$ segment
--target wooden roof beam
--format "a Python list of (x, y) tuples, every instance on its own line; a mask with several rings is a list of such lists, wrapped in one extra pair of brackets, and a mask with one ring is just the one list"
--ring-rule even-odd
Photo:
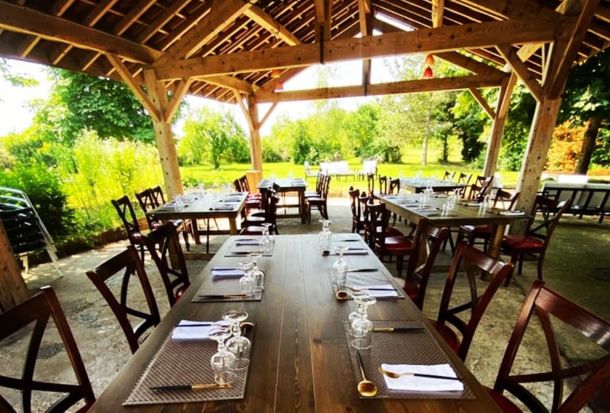
[(301, 41), (291, 32), (287, 28), (281, 24), (279, 22), (257, 6), (253, 5), (249, 9), (245, 10), (244, 14), (259, 25), (286, 43), (291, 46), (301, 44)]
[[(416, 93), (441, 91), (460, 90), (474, 88), (493, 87), (497, 87), (501, 85), (506, 75), (493, 75), (469, 76), (445, 78), (423, 79), (369, 85), (366, 92), (369, 96), (380, 95)], [(273, 102), (315, 100), (364, 96), (365, 90), (361, 85), (353, 86), (314, 89), (308, 90), (298, 90), (282, 92), (259, 92), (255, 93), (256, 98), (258, 103)]]
[(224, 75), (219, 75), (217, 76), (213, 76), (200, 78), (199, 80), (202, 80), (210, 84), (248, 94), (253, 92), (253, 86), (248, 82), (238, 78), (232, 76)]
[[(360, 31), (363, 36), (371, 36), (373, 33), (373, 22), (374, 16), (373, 11), (372, 0), (358, 0), (359, 16)], [(364, 59), (362, 63), (363, 64), (362, 83), (365, 89), (367, 88), (370, 83), (371, 71), (371, 59)]]
[(535, 0), (456, 0), (459, 2), (473, 9), (483, 11), (488, 14), (497, 18), (509, 19), (522, 18), (537, 18), (541, 17), (548, 18), (559, 17), (558, 13), (547, 7)]
[(500, 70), (484, 63), (478, 61), (470, 57), (464, 55), (458, 52), (453, 51), (449, 52), (435, 53), (435, 56), (453, 64), (476, 74), (494, 74), (503, 73)]
[[(21, 44), (18, 48), (18, 52), (20, 56), (25, 57), (28, 55), (39, 42), (42, 38), (35, 36), (28, 36)], [(62, 16), (75, 1), (76, 0), (59, 0), (54, 3), (51, 8), (49, 14), (56, 16)], [(25, 3), (23, 1), (21, 4)]]
[(433, 27), (439, 27), (443, 26), (443, 19), (445, 3), (445, 0), (432, 0), (432, 17)]
[(0, 1), (0, 28), (12, 31), (34, 35), (45, 39), (69, 44), (76, 47), (106, 53), (116, 54), (128, 60), (143, 63), (150, 64), (160, 56), (160, 52), (154, 49), (102, 31), (87, 27), (64, 18), (56, 17), (28, 8), (11, 4), (5, 1)]
[[(327, 41), (324, 45), (325, 62), (331, 62), (414, 53), (433, 53), (470, 48), (493, 47), (495, 42), (503, 44), (518, 44), (532, 42), (548, 42), (554, 39), (557, 28), (574, 20), (562, 17), (558, 19), (546, 20), (523, 19), (444, 27), (406, 32), (387, 33), (381, 36), (366, 36), (359, 38), (340, 39)], [(305, 66), (320, 63), (320, 52), (318, 44), (304, 44), (299, 46), (270, 48), (219, 56), (213, 56), (183, 60), (155, 67), (159, 77), (165, 79), (259, 71), (281, 68)]]
[(526, 86), (534, 98), (539, 102), (542, 100), (542, 88), (534, 76), (529, 71), (525, 64), (517, 55), (516, 50), (509, 45), (498, 45), (497, 49), (520, 79)]
[(325, 40), (331, 40), (331, 22), (332, 0), (314, 0), (315, 9), (316, 25), (316, 38), (317, 40), (321, 38)]
[(171, 6), (158, 16), (136, 37), (136, 42), (144, 44), (147, 41), (158, 31), (172, 18), (184, 8), (191, 0), (176, 0), (171, 3)]
[(488, 102), (485, 98), (477, 88), (470, 88), (467, 90), (469, 90), (471, 94), (491, 119), (494, 120), (496, 116), (495, 112), (491, 107)]
[(248, 9), (253, 5), (242, 0), (213, 0), (210, 7), (211, 11), (202, 20), (199, 24), (192, 29), (182, 38), (169, 48), (159, 60), (158, 64), (168, 63), (172, 64), (174, 59), (188, 58), (198, 51), (202, 46), (206, 44), (232, 23)]

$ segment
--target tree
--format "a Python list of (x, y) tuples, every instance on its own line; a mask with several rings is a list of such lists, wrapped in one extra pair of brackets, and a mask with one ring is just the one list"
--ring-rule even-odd
[(186, 163), (201, 164), (205, 160), (212, 164), (214, 169), (219, 169), (221, 160), (224, 159), (231, 162), (243, 162), (248, 160), (249, 154), (247, 141), (244, 132), (229, 112), (222, 113), (216, 112), (206, 108), (190, 114), (186, 120), (184, 126), (185, 135), (178, 143), (178, 153)]
[(590, 58), (584, 64), (574, 67), (571, 71), (566, 85), (566, 89), (560, 115), (560, 121), (569, 119), (578, 124), (586, 124), (586, 128), (580, 156), (575, 171), (580, 174), (586, 174), (596, 147), (596, 142), (599, 136), (599, 131), (610, 118), (610, 52), (606, 50)]

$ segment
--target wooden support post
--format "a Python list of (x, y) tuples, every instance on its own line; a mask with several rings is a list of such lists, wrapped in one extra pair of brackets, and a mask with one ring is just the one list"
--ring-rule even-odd
[(24, 279), (22, 278), (18, 263), (13, 254), (12, 249), (2, 223), (0, 220), (0, 312), (4, 312), (27, 299), (29, 295)]
[(492, 130), (487, 149), (486, 159), (483, 174), (486, 176), (491, 176), (495, 174), (502, 141), (503, 132), (510, 105), (510, 101), (517, 78), (514, 73), (505, 79), (500, 89), (492, 126)]
[[(518, 182), (517, 189), (520, 193), (517, 205), (520, 210), (530, 211), (534, 204), (539, 185), (541, 175), (543, 171), (551, 141), (553, 132), (557, 119), (561, 103), (561, 97), (554, 99), (543, 96), (542, 100), (537, 103), (536, 109), (532, 123), (527, 147)], [(522, 228), (515, 228), (514, 231), (524, 230)]]
[(249, 125), (251, 125), (250, 130), (250, 144), (252, 168), (261, 172), (262, 174), (263, 168), (262, 147), (262, 143), (260, 135), (260, 123), (258, 117), (257, 103), (253, 95), (248, 95), (247, 100), (247, 112), (245, 115), (250, 117)]

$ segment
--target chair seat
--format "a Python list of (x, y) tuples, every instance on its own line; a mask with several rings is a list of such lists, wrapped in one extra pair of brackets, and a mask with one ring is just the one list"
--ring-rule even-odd
[(386, 230), (386, 236), (397, 237), (404, 237), (404, 235), (401, 231), (394, 227), (388, 227)]
[(315, 205), (322, 204), (326, 203), (326, 199), (321, 198), (317, 197), (312, 197), (314, 198), (307, 198), (307, 203)]
[(314, 191), (305, 191), (304, 195), (306, 198), (313, 197), (320, 197), (320, 194), (318, 192)]
[(437, 320), (432, 320), (428, 320), (431, 322), (436, 330), (443, 338), (452, 350), (457, 353), (459, 349), (460, 343), (459, 339), (456, 333), (450, 328), (444, 324), (439, 323)]
[(492, 226), (490, 225), (463, 225), (459, 227), (460, 231), (480, 237), (485, 236), (491, 236), (492, 232)]
[(413, 248), (413, 243), (408, 239), (404, 237), (396, 236), (386, 237), (383, 246), (376, 241), (375, 246), (377, 250), (383, 253), (389, 253), (399, 255), (405, 255), (409, 253)]
[(501, 394), (486, 386), (485, 388), (494, 401), (501, 409), (505, 413), (522, 413), (522, 410), (517, 407), (512, 401)]
[(502, 244), (502, 246), (511, 250), (514, 250), (526, 252), (537, 252), (542, 250), (544, 246), (544, 241), (538, 238), (530, 236), (514, 235), (509, 235), (504, 237)]

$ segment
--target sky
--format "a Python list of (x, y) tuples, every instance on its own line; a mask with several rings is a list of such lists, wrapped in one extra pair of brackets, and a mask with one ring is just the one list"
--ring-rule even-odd
[[(31, 124), (34, 114), (31, 104), (35, 99), (46, 99), (50, 92), (51, 87), (46, 66), (15, 60), (6, 60), (10, 73), (20, 74), (38, 80), (38, 85), (31, 87), (14, 86), (0, 78), (0, 137), (9, 133), (23, 131)], [(284, 90), (307, 89), (316, 88), (321, 74), (326, 76), (330, 86), (361, 85), (362, 67), (361, 60), (329, 64), (324, 66), (318, 65), (308, 68), (284, 84)], [(305, 117), (315, 111), (316, 106), (312, 100), (302, 102), (282, 102), (278, 104), (273, 112), (261, 129), (262, 136), (268, 135), (275, 121), (284, 115), (294, 119)], [(246, 119), (238, 106), (234, 104), (225, 104), (212, 100), (187, 95), (186, 99), (191, 109), (195, 110), (201, 107), (207, 107), (217, 110), (222, 110), (231, 112), (244, 130), (248, 130)], [(391, 82), (393, 76), (390, 69), (391, 59), (372, 59), (371, 83)], [(363, 103), (374, 98), (368, 97), (336, 99), (339, 107), (349, 110), (353, 110)], [(259, 109), (259, 117), (263, 117), (271, 104), (260, 104)], [(181, 137), (182, 127), (182, 122), (178, 122), (174, 128), (174, 132), (177, 137)]]

